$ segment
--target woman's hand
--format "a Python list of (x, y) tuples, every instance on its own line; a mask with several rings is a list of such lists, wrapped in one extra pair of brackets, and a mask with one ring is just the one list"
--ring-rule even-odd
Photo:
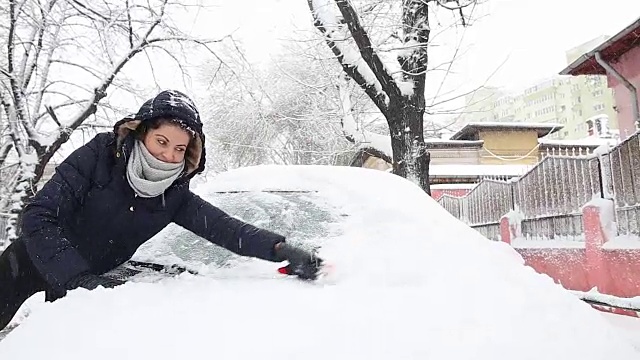
[(280, 261), (289, 260), (289, 265), (278, 270), (282, 273), (289, 275), (295, 275), (302, 279), (309, 280), (315, 280), (323, 263), (322, 259), (318, 257), (313, 253), (292, 245), (285, 242), (280, 242), (275, 245), (275, 250), (276, 256)]

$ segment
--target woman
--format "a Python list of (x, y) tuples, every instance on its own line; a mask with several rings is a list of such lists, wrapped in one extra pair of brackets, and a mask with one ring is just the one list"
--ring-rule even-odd
[(212, 242), (240, 255), (276, 262), (289, 261), (285, 273), (307, 279), (315, 279), (322, 261), (310, 253), (286, 243), (283, 236), (251, 225), (234, 218), (189, 191), (190, 179), (205, 169), (204, 135), (199, 114), (194, 104), (185, 94), (175, 91), (164, 91), (145, 102), (133, 118), (126, 118), (116, 123), (113, 132), (101, 133), (67, 157), (57, 168), (55, 173), (25, 208), (22, 219), (22, 235), (0, 255), (0, 331), (8, 324), (23, 302), (36, 292), (46, 291), (46, 301), (53, 301), (65, 295), (67, 291), (79, 287), (94, 289), (99, 286), (113, 287), (122, 283), (101, 275), (128, 261), (139, 247), (171, 222), (175, 223)]

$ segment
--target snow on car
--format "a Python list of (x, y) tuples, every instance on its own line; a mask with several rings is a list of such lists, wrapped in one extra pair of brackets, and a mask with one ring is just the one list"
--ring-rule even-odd
[(193, 191), (242, 220), (280, 232), (291, 241), (313, 248), (332, 266), (330, 273), (313, 283), (276, 273), (280, 264), (239, 257), (202, 240), (176, 226), (168, 227), (137, 252), (135, 259), (165, 263), (178, 263), (198, 272), (169, 276), (140, 275), (116, 289), (74, 290), (66, 297), (51, 304), (31, 301), (31, 314), (0, 343), (0, 359), (141, 359), (302, 359), (560, 359), (565, 360), (638, 359), (639, 354), (599, 313), (547, 277), (523, 265), (523, 260), (509, 245), (490, 241), (452, 216), (412, 183), (382, 171), (348, 167), (273, 165), (237, 169), (218, 175)]

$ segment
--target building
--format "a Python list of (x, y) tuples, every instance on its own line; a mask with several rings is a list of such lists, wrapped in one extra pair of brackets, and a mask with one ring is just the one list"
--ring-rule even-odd
[[(533, 165), (537, 163), (540, 157), (538, 151), (540, 138), (548, 136), (561, 130), (564, 125), (553, 123), (490, 122), (481, 122), (477, 123), (470, 123), (451, 136), (449, 142), (475, 142), (479, 143), (476, 156), (478, 165)], [(432, 160), (436, 156), (432, 155)]]
[(495, 121), (494, 112), (495, 104), (497, 100), (505, 95), (499, 88), (493, 87), (482, 87), (465, 96), (465, 109), (464, 114), (462, 117), (462, 123), (491, 121)]
[(566, 63), (570, 64), (579, 58), (587, 52), (593, 49), (610, 38), (611, 36), (603, 35), (596, 38), (586, 42), (566, 51), (565, 56), (566, 54)]
[(596, 77), (606, 75), (609, 88), (613, 89), (616, 106), (617, 118), (620, 130), (620, 138), (624, 140), (637, 131), (640, 120), (639, 92), (640, 82), (640, 18), (612, 37), (604, 41), (594, 48), (573, 61), (570, 65), (559, 73), (563, 75), (572, 75), (577, 77), (586, 76)]
[[(425, 139), (430, 155), (429, 178), (434, 190), (445, 188), (451, 190), (468, 189), (468, 185), (479, 183), (483, 178), (506, 179), (521, 176), (544, 157), (551, 154), (558, 155), (577, 156), (590, 154), (600, 145), (607, 143), (605, 139), (573, 140), (551, 140), (547, 137), (562, 130), (564, 126), (554, 123), (492, 122), (468, 123), (448, 139)], [(391, 169), (390, 159), (384, 154), (369, 149), (360, 151), (350, 165), (387, 171)]]
[[(589, 130), (586, 120), (594, 117), (605, 118), (609, 128), (614, 134), (617, 128), (617, 116), (614, 99), (613, 92), (607, 88), (606, 77), (600, 75), (576, 76), (555, 76), (529, 87), (518, 93), (506, 93), (496, 88), (482, 88), (466, 97), (465, 113), (462, 117), (462, 123), (490, 121), (549, 123), (559, 123), (563, 125), (563, 129), (550, 136), (556, 139), (580, 139), (589, 136)], [(607, 37), (601, 37), (566, 51), (567, 60), (571, 60), (587, 49), (592, 49), (598, 41)]]

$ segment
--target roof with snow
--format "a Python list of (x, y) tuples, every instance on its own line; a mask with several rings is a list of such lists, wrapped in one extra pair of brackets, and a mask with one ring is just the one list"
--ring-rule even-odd
[(543, 147), (581, 147), (594, 148), (604, 144), (614, 146), (618, 144), (619, 140), (612, 138), (600, 138), (593, 136), (581, 139), (567, 140), (559, 140), (539, 139), (539, 144)]
[(556, 123), (537, 123), (515, 122), (472, 122), (467, 124), (461, 129), (451, 136), (450, 140), (472, 140), (474, 135), (483, 130), (520, 130), (524, 131), (529, 130), (536, 130), (539, 138), (558, 131), (564, 127), (564, 125)]
[(458, 147), (463, 148), (467, 147), (468, 148), (481, 148), (485, 142), (482, 140), (457, 140), (435, 139), (425, 139), (425, 143), (430, 149)]
[(606, 62), (610, 62), (614, 61), (634, 47), (640, 46), (640, 17), (637, 20), (609, 39), (605, 41), (592, 50), (580, 57), (560, 72), (563, 75), (606, 75), (605, 69), (596, 62), (595, 55), (598, 51)]
[(484, 164), (473, 164), (469, 165), (451, 164), (438, 164), (429, 166), (429, 177), (465, 178), (491, 176), (516, 177), (524, 174), (531, 169), (535, 165), (516, 165)]

